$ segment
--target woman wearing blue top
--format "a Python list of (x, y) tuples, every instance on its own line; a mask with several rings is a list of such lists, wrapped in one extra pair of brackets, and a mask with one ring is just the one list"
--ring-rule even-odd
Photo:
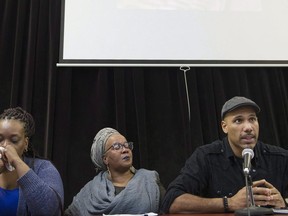
[(0, 210), (1, 216), (8, 215), (47, 215), (51, 216), (58, 215), (62, 213), (64, 197), (63, 184), (59, 173), (53, 164), (49, 161), (36, 156), (33, 150), (31, 142), (31, 138), (35, 130), (33, 117), (27, 112), (19, 107), (6, 109), (0, 116)]

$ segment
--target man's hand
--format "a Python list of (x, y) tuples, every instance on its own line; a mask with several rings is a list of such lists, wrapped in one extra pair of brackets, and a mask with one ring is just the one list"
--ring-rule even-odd
[(272, 206), (276, 208), (286, 207), (284, 206), (286, 206), (283, 198), (278, 190), (271, 184), (264, 179), (261, 180), (253, 182), (253, 186), (252, 186), (255, 204), (255, 205), (266, 206)]
[(246, 198), (246, 187), (244, 187), (238, 191), (234, 196), (228, 199), (229, 210), (234, 211), (240, 209), (245, 208), (247, 207)]

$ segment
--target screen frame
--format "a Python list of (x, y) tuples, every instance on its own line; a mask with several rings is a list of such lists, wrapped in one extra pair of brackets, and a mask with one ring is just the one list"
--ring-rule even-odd
[(275, 66), (284, 67), (288, 66), (288, 59), (282, 60), (243, 60), (227, 59), (223, 60), (213, 59), (192, 59), (188, 60), (170, 59), (136, 59), (64, 59), (64, 31), (65, 19), (64, 21), (65, 15), (65, 0), (62, 0), (61, 11), (61, 21), (60, 38), (59, 61), (57, 64), (58, 67), (81, 66), (86, 66), (90, 67), (99, 66), (115, 66), (119, 67), (124, 66), (133, 66), (131, 67), (139, 66), (143, 67), (148, 66), (148, 67), (155, 66), (170, 66), (174, 67), (188, 66), (241, 66)]

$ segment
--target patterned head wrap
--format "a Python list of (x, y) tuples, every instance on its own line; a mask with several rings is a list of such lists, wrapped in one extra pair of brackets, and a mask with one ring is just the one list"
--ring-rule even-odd
[(112, 128), (107, 127), (102, 129), (96, 134), (96, 135), (93, 141), (93, 143), (91, 149), (91, 154), (90, 154), (92, 161), (96, 167), (97, 170), (107, 170), (107, 168), (103, 161), (103, 155), (105, 151), (105, 146), (107, 141), (110, 136), (117, 133), (117, 134), (121, 134), (118, 131)]

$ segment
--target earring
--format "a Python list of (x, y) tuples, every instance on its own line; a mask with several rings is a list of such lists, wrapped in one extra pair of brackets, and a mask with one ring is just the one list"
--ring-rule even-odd
[(133, 175), (134, 174), (136, 173), (136, 168), (135, 170), (134, 166), (132, 166), (130, 167), (130, 171)]
[(28, 150), (29, 141), (29, 137), (27, 137), (27, 145), (24, 150), (24, 152), (27, 152)]
[(106, 168), (107, 166), (107, 177), (110, 181), (112, 178), (111, 173), (109, 169), (109, 165), (107, 164)]

